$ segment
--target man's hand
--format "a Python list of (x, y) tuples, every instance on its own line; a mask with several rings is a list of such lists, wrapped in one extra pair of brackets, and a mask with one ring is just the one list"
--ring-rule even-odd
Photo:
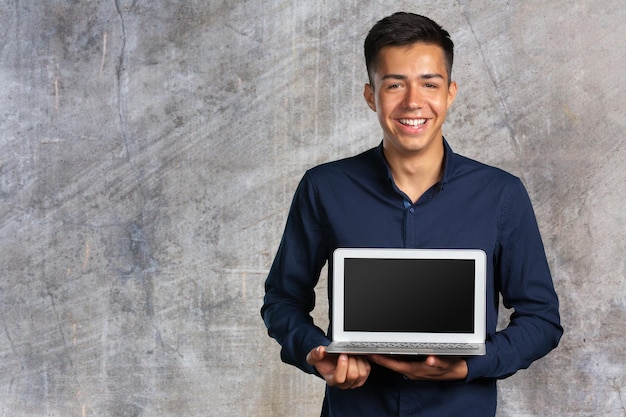
[(371, 365), (365, 356), (352, 356), (345, 354), (327, 354), (324, 346), (319, 346), (309, 352), (306, 359), (309, 364), (314, 366), (329, 386), (335, 386), (344, 389), (358, 388), (364, 384), (368, 377), (371, 369)]
[(461, 380), (466, 379), (468, 372), (467, 364), (464, 359), (457, 357), (429, 356), (423, 361), (406, 361), (395, 359), (393, 357), (382, 355), (368, 355), (370, 361), (399, 373), (412, 380), (438, 380), (442, 381)]

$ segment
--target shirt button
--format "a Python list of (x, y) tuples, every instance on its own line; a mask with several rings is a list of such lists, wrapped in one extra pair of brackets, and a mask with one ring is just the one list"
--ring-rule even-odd
[(414, 214), (415, 210), (412, 206), (409, 210), (410, 213), (413, 214)]

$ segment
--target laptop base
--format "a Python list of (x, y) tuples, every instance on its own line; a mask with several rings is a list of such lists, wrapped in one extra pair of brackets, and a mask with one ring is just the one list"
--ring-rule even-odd
[(357, 355), (375, 354), (394, 355), (417, 355), (466, 356), (485, 355), (485, 344), (479, 344), (434, 343), (404, 343), (382, 342), (378, 343), (370, 342), (366, 343), (352, 342), (334, 342), (325, 348), (327, 353), (345, 353)]

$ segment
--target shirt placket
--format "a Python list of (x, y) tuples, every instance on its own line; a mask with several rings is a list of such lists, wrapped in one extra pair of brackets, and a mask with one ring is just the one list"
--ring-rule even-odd
[(409, 248), (413, 248), (417, 247), (418, 212), (418, 211), (414, 205), (409, 205), (405, 208), (404, 235), (405, 247)]

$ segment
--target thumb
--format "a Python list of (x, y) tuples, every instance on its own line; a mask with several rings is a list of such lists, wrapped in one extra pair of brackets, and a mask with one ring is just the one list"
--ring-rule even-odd
[(323, 346), (319, 346), (311, 350), (307, 356), (307, 362), (310, 364), (314, 364), (320, 361), (324, 358), (325, 354), (325, 347)]
[(439, 363), (439, 361), (437, 357), (432, 355), (430, 356), (428, 356), (425, 361), (425, 364), (430, 367), (436, 367)]

